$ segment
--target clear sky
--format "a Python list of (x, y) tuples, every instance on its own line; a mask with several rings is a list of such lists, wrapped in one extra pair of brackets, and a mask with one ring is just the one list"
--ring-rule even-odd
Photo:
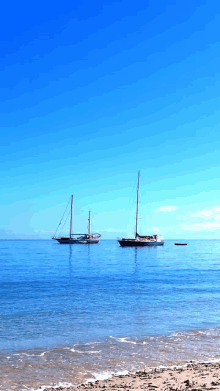
[(139, 234), (162, 233), (165, 238), (220, 238), (220, 28), (220, 2), (211, 0), (104, 1), (61, 1), (16, 2), (10, 0), (1, 4), (0, 97), (1, 135), (0, 152), (1, 181), (0, 208), (0, 238), (49, 238), (53, 235), (71, 194), (74, 194), (74, 214), (73, 231), (84, 232), (87, 228), (88, 211), (92, 210), (92, 228), (105, 239), (134, 234), (135, 202), (137, 171), (141, 170)]

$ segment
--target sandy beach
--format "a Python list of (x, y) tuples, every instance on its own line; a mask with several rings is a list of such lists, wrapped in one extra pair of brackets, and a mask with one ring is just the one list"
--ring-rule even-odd
[(107, 391), (114, 390), (132, 389), (137, 390), (161, 390), (165, 391), (188, 390), (196, 391), (205, 390), (220, 390), (220, 361), (216, 363), (189, 363), (183, 366), (175, 366), (168, 368), (155, 368), (151, 370), (147, 370), (139, 371), (133, 374), (129, 373), (125, 375), (114, 376), (105, 380), (101, 380), (68, 388), (62, 387), (48, 388), (43, 391), (60, 391), (86, 390), (98, 390), (103, 388)]

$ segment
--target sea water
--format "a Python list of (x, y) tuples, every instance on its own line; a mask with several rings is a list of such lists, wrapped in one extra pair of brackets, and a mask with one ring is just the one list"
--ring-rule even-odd
[(220, 240), (188, 240), (188, 246), (175, 246), (173, 240), (167, 240), (163, 247), (121, 248), (116, 241), (100, 240), (100, 244), (86, 245), (61, 245), (54, 241), (1, 240), (0, 248), (0, 390), (35, 390), (45, 386), (80, 383), (109, 376), (114, 373), (120, 373), (160, 365), (166, 366), (184, 363), (191, 360), (202, 361), (212, 361), (220, 358)]

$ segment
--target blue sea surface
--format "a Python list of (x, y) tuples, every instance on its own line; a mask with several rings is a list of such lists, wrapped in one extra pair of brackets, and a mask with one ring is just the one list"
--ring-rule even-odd
[[(188, 246), (174, 246), (174, 241), (168, 239), (163, 247), (139, 248), (121, 248), (116, 241), (100, 240), (99, 245), (61, 245), (54, 241), (11, 240), (6, 241), (0, 240), (0, 263), (1, 267), (0, 284), (0, 366), (9, 373), (9, 368), (14, 369), (3, 382), (4, 389), (16, 389), (16, 367), (20, 370), (23, 362), (32, 369), (30, 376), (26, 371), (26, 387), (38, 387), (41, 383), (42, 370), (44, 374), (43, 382), (48, 384), (60, 380), (50, 373), (55, 361), (62, 362), (63, 373), (70, 373), (70, 354), (72, 354), (72, 375), (70, 383), (74, 383), (79, 363), (84, 369), (84, 375), (78, 381), (85, 380), (88, 373), (110, 371), (137, 368), (134, 357), (138, 356), (139, 362), (160, 364), (173, 361), (204, 358), (213, 359), (218, 358), (220, 331), (220, 240), (188, 240)], [(38, 375), (33, 381), (33, 361), (27, 364), (25, 357), (40, 357), (40, 363), (34, 362)], [(171, 350), (176, 353), (171, 358)], [(127, 366), (121, 357), (126, 358)], [(147, 345), (147, 351), (142, 350)], [(97, 366), (100, 361), (100, 366), (98, 371)]]

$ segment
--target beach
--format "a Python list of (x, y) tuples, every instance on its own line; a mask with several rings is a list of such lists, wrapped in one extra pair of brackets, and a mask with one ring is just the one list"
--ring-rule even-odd
[(105, 389), (106, 391), (115, 390), (131, 389), (138, 390), (158, 390), (169, 391), (190, 390), (194, 391), (207, 390), (220, 390), (220, 361), (213, 363), (189, 363), (182, 366), (174, 366), (167, 368), (154, 368), (150, 370), (142, 370), (135, 373), (129, 373), (125, 375), (114, 376), (108, 379), (91, 382), (73, 387), (46, 388), (44, 391), (63, 390), (61, 391), (82, 390), (94, 390)]

